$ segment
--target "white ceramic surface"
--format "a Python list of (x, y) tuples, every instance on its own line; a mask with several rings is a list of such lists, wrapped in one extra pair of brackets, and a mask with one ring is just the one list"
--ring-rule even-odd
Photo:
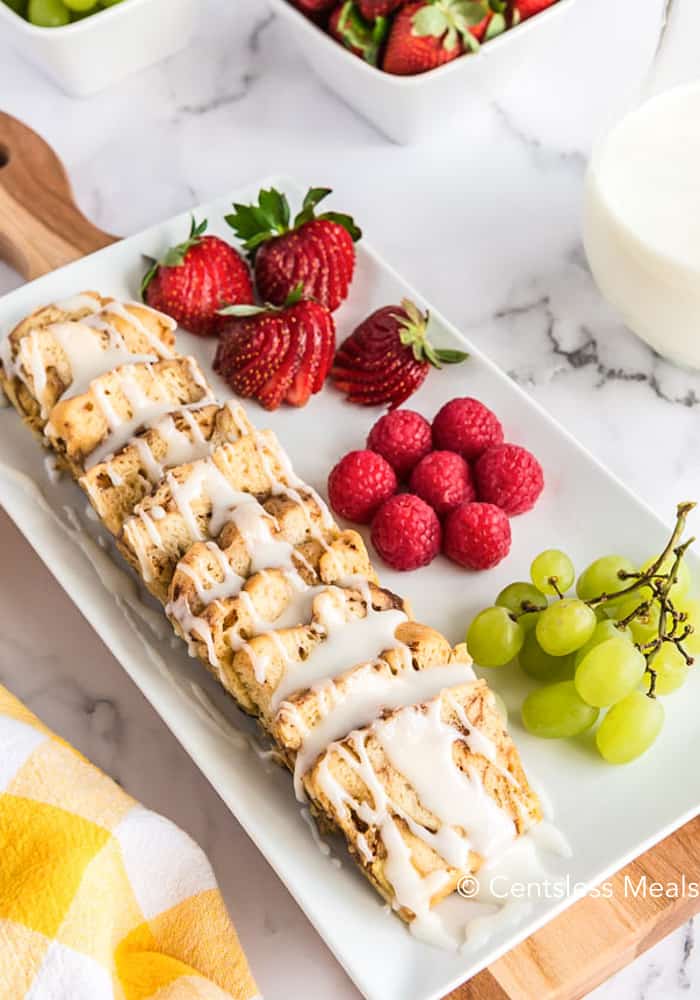
[[(195, 42), (181, 53), (77, 106), (0, 38), (0, 92), (3, 109), (23, 119), (51, 141), (68, 167), (80, 204), (87, 215), (109, 232), (130, 233), (273, 169), (335, 187), (334, 203), (355, 213), (371, 241), (520, 386), (566, 426), (667, 520), (675, 500), (700, 495), (698, 413), (700, 409), (700, 378), (672, 368), (632, 335), (602, 299), (585, 265), (580, 239), (580, 206), (583, 172), (593, 136), (627, 107), (627, 96), (646, 71), (657, 37), (663, 0), (588, 0), (574, 5), (555, 46), (541, 45), (536, 73), (524, 67), (506, 82), (497, 102), (482, 102), (474, 111), (468, 136), (446, 128), (429, 143), (406, 151), (390, 143), (311, 74), (281, 21), (259, 0), (201, 0)], [(312, 983), (315, 997), (356, 1000), (360, 995), (276, 875), (206, 779), (4, 513), (0, 515), (0, 550), (4, 571), (0, 573), (0, 679), (47, 722), (149, 806), (169, 816), (203, 845), (212, 863), (266, 1000), (307, 1000)], [(700, 956), (690, 921), (595, 991), (596, 1000), (685, 1000), (700, 990)], [(0, 263), (0, 293), (18, 286), (20, 278)]]
[[(458, 956), (437, 951), (412, 939), (398, 920), (386, 915), (380, 901), (335, 844), (332, 851), (343, 864), (337, 868), (316, 847), (293, 796), (289, 778), (237, 744), (242, 718), (209, 678), (161, 628), (144, 627), (129, 597), (118, 600), (98, 583), (105, 574), (43, 508), (34, 493), (0, 466), (0, 502), (235, 814), (368, 1000), (436, 1000), (501, 954), (637, 854), (697, 813), (700, 802), (700, 775), (681, 773), (675, 764), (681, 754), (694, 758), (700, 751), (694, 699), (700, 694), (700, 676), (693, 676), (681, 694), (666, 700), (668, 719), (663, 736), (652, 753), (625, 769), (604, 766), (585, 739), (556, 745), (529, 737), (519, 725), (517, 707), (529, 685), (515, 668), (484, 672), (512, 711), (512, 729), (528, 769), (553, 803), (556, 819), (574, 849), (572, 860), (551, 862), (552, 874), (579, 884), (566, 899), (541, 901), (514, 927), (502, 927), (490, 942)], [(467, 574), (441, 557), (424, 570), (410, 574), (382, 573), (384, 584), (409, 596), (418, 617), (441, 629), (454, 642), (461, 640), (467, 620), (511, 579), (523, 576), (534, 553), (551, 544), (565, 546), (579, 566), (593, 553), (620, 550), (640, 561), (661, 547), (667, 534), (662, 522), (472, 345), (469, 364), (430, 377), (411, 403), (430, 417), (445, 400), (468, 389), (499, 412), (508, 436), (531, 448), (543, 463), (548, 486), (535, 512), (513, 520), (514, 545), (508, 561), (489, 573)], [(121, 297), (136, 296), (144, 254), (157, 257), (187, 230), (188, 215), (182, 215), (8, 294), (0, 304), (0, 329), (4, 332), (35, 306), (91, 287)], [(328, 471), (338, 455), (362, 442), (374, 417), (328, 390), (305, 409), (266, 414), (253, 404), (248, 408), (255, 423), (276, 429), (302, 477), (323, 491)], [(65, 525), (77, 516), (82, 535), (97, 533), (78, 490), (69, 483), (50, 485), (40, 449), (33, 449), (14, 412), (0, 413), (0, 462), (32, 477)], [(351, 297), (337, 315), (341, 338), (371, 309), (407, 296), (423, 300), (363, 243)], [(213, 231), (228, 234), (221, 220), (232, 200), (250, 201), (259, 183), (198, 208), (194, 214), (208, 217)], [(459, 346), (459, 334), (433, 311), (433, 333), (437, 344)], [(214, 345), (181, 332), (178, 345), (208, 363)], [(276, 185), (294, 193), (292, 182), (276, 179)]]
[(26, 21), (0, 1), (0, 36), (5, 36), (21, 56), (25, 57), (70, 95), (77, 97), (86, 97), (106, 88), (133, 73), (171, 56), (187, 44), (192, 34), (199, 5), (197, 0), (124, 0), (120, 4), (63, 27), (55, 28), (38, 27)]
[[(403, 77), (385, 73), (356, 57), (319, 28), (286, 0), (267, 0), (274, 13), (286, 23), (290, 35), (312, 69), (324, 83), (395, 142), (407, 144), (427, 139), (438, 130), (451, 126), (469, 136), (471, 115), (476, 104), (492, 99), (502, 91), (504, 83), (519, 64), (531, 60), (529, 71), (537, 73), (537, 61), (531, 58), (545, 43), (556, 44), (557, 34), (566, 30), (567, 19), (563, 16), (574, 0), (560, 0), (548, 9), (483, 45), (477, 54), (459, 58), (439, 68), (420, 75)], [(532, 37), (544, 32), (536, 48), (532, 44)]]

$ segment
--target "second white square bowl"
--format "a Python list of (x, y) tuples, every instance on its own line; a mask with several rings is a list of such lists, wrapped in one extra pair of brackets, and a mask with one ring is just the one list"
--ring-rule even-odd
[(107, 87), (130, 74), (166, 58), (185, 46), (191, 38), (197, 14), (200, 7), (198, 0), (125, 0), (121, 3), (63, 27), (47, 28), (31, 25), (0, 1), (0, 32), (19, 53), (35, 65), (71, 96), (86, 97)]
[(285, 23), (309, 65), (324, 82), (350, 105), (398, 144), (409, 144), (427, 138), (438, 129), (458, 121), (471, 101), (494, 93), (518, 63), (527, 58), (533, 36), (550, 28), (570, 7), (574, 0), (559, 0), (544, 11), (483, 45), (478, 54), (461, 57), (437, 69), (415, 76), (398, 76), (383, 72), (355, 56), (304, 16), (287, 0), (267, 0), (270, 7)]

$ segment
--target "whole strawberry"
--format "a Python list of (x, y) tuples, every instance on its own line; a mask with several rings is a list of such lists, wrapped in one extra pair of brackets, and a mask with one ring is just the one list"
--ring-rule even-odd
[(297, 406), (304, 406), (311, 396), (322, 388), (332, 362), (335, 345), (335, 325), (330, 311), (320, 303), (300, 299), (297, 292), (283, 308), (267, 307), (233, 307), (227, 310), (214, 362), (214, 368), (240, 396), (256, 398), (265, 409), (275, 410), (284, 402)]
[(455, 59), (465, 51), (477, 51), (480, 42), (505, 30), (506, 24), (503, 12), (507, 5), (505, 0), (423, 0), (407, 4), (398, 11), (390, 32), (381, 67), (387, 72), (399, 75), (413, 75), (428, 71)]
[(331, 374), (335, 386), (346, 395), (350, 402), (369, 406), (387, 404), (393, 410), (417, 390), (423, 383), (431, 367), (441, 368), (443, 364), (460, 363), (468, 356), (460, 351), (435, 349), (427, 338), (428, 313), (423, 314), (414, 303), (404, 299), (400, 306), (386, 306), (372, 313), (341, 345), (336, 355)]
[(350, 216), (332, 212), (315, 216), (315, 207), (332, 192), (326, 188), (312, 188), (307, 193), (301, 210), (290, 224), (290, 209), (285, 195), (273, 189), (260, 191), (258, 205), (234, 204), (234, 213), (226, 216), (226, 221), (234, 230), (254, 264), (256, 282), (261, 298), (275, 305), (283, 304), (292, 292), (300, 286), (304, 298), (312, 298), (334, 311), (347, 296), (354, 271), (355, 259), (354, 242), (361, 237), (361, 232)]
[(180, 325), (192, 333), (203, 336), (218, 335), (224, 322), (219, 312), (225, 305), (252, 304), (253, 290), (248, 267), (244, 259), (229, 244), (215, 236), (205, 236), (207, 220), (197, 225), (193, 217), (187, 241), (168, 250), (162, 260), (154, 263), (143, 279), (141, 289), (144, 301), (152, 307), (172, 317)]
[[(377, 15), (362, 15), (361, 10), (362, 4), (347, 0), (334, 9), (329, 19), (328, 26), (329, 34), (356, 55), (375, 67), (378, 63), (379, 53), (388, 32), (389, 22), (386, 17)], [(383, 7), (389, 6), (388, 0), (384, 0)], [(369, 5), (368, 0), (364, 1)]]

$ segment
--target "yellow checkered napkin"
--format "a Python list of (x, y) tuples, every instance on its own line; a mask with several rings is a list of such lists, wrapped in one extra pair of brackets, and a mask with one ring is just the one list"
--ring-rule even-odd
[(252, 1000), (257, 991), (236, 934), (228, 917), (208, 861), (196, 845), (172, 823), (140, 806), (112, 781), (44, 727), (24, 706), (0, 686), (0, 999), (5, 1000), (227, 1000)]

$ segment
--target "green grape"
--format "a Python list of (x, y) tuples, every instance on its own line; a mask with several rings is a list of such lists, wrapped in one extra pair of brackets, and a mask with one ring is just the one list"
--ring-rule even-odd
[(606, 640), (595, 646), (582, 660), (575, 671), (575, 683), (578, 694), (586, 703), (598, 707), (603, 707), (615, 704), (624, 698), (638, 686), (646, 670), (646, 660), (639, 650), (625, 638), (621, 637)]
[(70, 11), (77, 13), (85, 13), (93, 10), (97, 5), (97, 0), (63, 0), (63, 2)]
[[(688, 594), (691, 588), (692, 581), (691, 572), (688, 565), (685, 561), (681, 561), (678, 567), (676, 581), (671, 587), (669, 591), (669, 595), (673, 601), (679, 601)], [(675, 557), (672, 552), (666, 558), (659, 569), (659, 573), (667, 573), (671, 571)], [(650, 558), (642, 567), (643, 572), (651, 568), (655, 560)]]
[(526, 635), (525, 640), (519, 654), (519, 663), (523, 671), (529, 676), (540, 681), (552, 682), (570, 678), (572, 674), (573, 664), (571, 656), (555, 657), (545, 652), (539, 644), (535, 632), (531, 632)]
[(599, 710), (585, 703), (578, 694), (573, 681), (569, 680), (542, 687), (530, 693), (525, 700), (522, 707), (522, 718), (524, 726), (530, 733), (543, 738), (561, 738), (575, 736), (590, 728), (598, 718)]
[(679, 623), (678, 630), (678, 634), (682, 635), (686, 625), (691, 625), (694, 631), (683, 640), (683, 645), (686, 650), (691, 656), (700, 658), (700, 600), (687, 598), (679, 603), (677, 610), (683, 612), (687, 617), (684, 622)]
[(596, 733), (596, 743), (601, 756), (610, 763), (617, 764), (627, 763), (642, 755), (655, 741), (663, 725), (664, 719), (664, 707), (658, 699), (652, 699), (639, 691), (634, 691), (609, 710)]
[(27, 16), (26, 15), (27, 0), (4, 0), (4, 3), (16, 13), (23, 17)]
[(61, 0), (29, 0), (28, 9), (28, 18), (30, 22), (38, 26), (45, 27), (59, 27), (70, 23), (70, 14), (67, 8)]
[(511, 613), (518, 616), (518, 620), (526, 633), (535, 627), (539, 614), (539, 610), (523, 614), (523, 605), (533, 605), (541, 610), (547, 607), (548, 603), (547, 598), (532, 584), (524, 582), (515, 582), (503, 588), (496, 600), (496, 605), (507, 608)]
[(518, 622), (513, 621), (506, 609), (501, 607), (491, 607), (479, 613), (469, 627), (466, 639), (469, 652), (477, 664), (486, 667), (495, 667), (502, 666), (511, 661), (518, 654), (524, 639), (524, 631)]
[(615, 622), (609, 619), (605, 619), (597, 624), (589, 640), (575, 653), (574, 666), (577, 667), (590, 650), (601, 643), (609, 639), (623, 637), (632, 642), (632, 634), (629, 628), (620, 629)]
[[(635, 641), (644, 646), (658, 636), (661, 607), (658, 601), (652, 601), (648, 609), (644, 610), (629, 622), (629, 628)], [(621, 621), (627, 618), (645, 602), (644, 592), (635, 592), (618, 606), (616, 610), (616, 618)]]
[(630, 580), (620, 579), (619, 572), (634, 573), (636, 568), (630, 560), (618, 555), (610, 555), (599, 558), (589, 565), (579, 576), (576, 586), (576, 593), (579, 598), (586, 601), (592, 600), (604, 594), (614, 593), (629, 585)]
[[(661, 695), (667, 695), (678, 689), (685, 683), (690, 669), (680, 651), (670, 643), (663, 643), (658, 652), (653, 659), (652, 666), (656, 674), (656, 680), (655, 693)], [(648, 671), (644, 676), (644, 690), (648, 692), (651, 681), (651, 676)]]
[[(575, 577), (575, 572), (573, 564), (568, 556), (559, 550), (552, 549), (541, 552), (533, 561), (531, 567), (531, 576), (533, 584), (544, 594), (551, 595), (567, 592), (573, 584)], [(553, 578), (556, 582), (555, 588), (549, 580)]]
[(582, 601), (574, 598), (566, 598), (555, 602), (540, 614), (536, 627), (536, 633), (538, 641), (543, 650), (553, 656), (564, 656), (574, 652), (586, 643), (591, 636), (597, 623), (594, 611)]

